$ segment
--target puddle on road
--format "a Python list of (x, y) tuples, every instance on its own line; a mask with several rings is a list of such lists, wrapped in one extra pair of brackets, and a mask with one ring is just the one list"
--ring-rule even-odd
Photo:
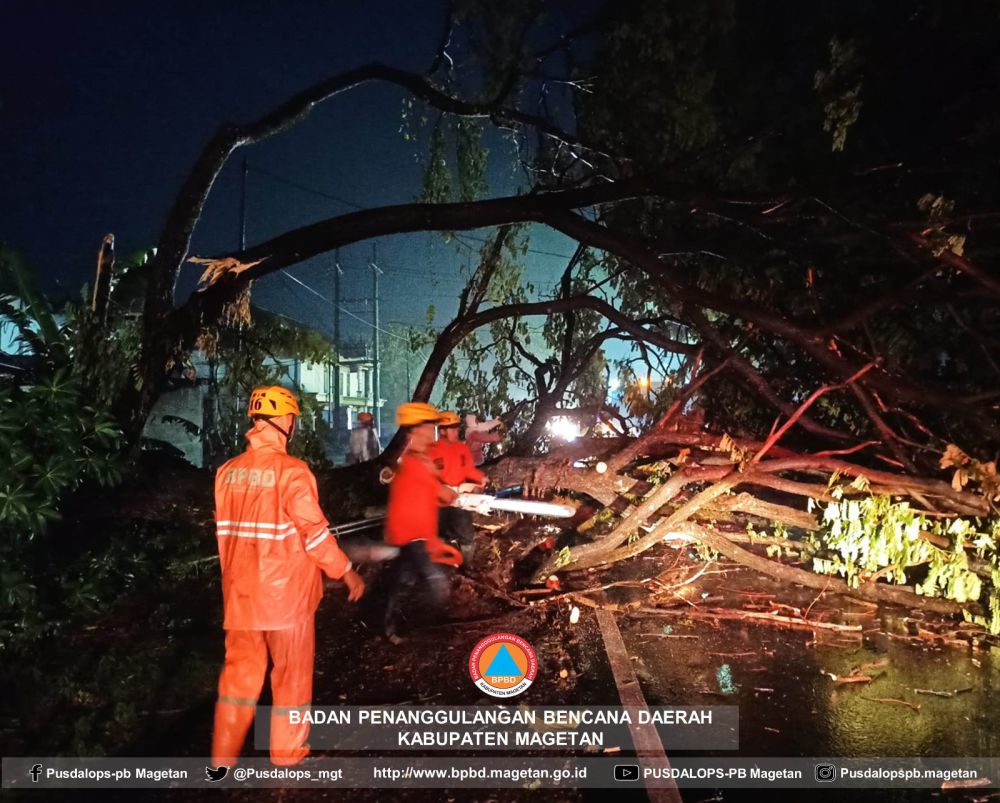
[[(741, 756), (1000, 756), (1000, 658), (995, 647), (975, 651), (952, 647), (922, 648), (888, 635), (902, 630), (900, 609), (882, 609), (866, 620), (864, 638), (852, 639), (822, 634), (815, 643), (811, 632), (740, 622), (685, 620), (681, 617), (639, 617), (622, 619), (621, 628), (649, 704), (720, 705), (739, 705)], [(732, 575), (707, 590), (718, 607), (738, 608), (749, 599), (719, 588), (751, 585), (754, 591), (775, 594), (778, 601), (805, 607), (815, 598), (815, 592), (784, 587), (758, 575), (743, 573), (738, 580)], [(855, 621), (833, 609), (851, 605), (841, 597), (821, 600), (832, 621)], [(870, 683), (836, 684), (829, 674), (843, 677), (868, 664), (862, 673), (874, 678)], [(949, 697), (915, 693), (915, 689), (949, 692), (964, 690)], [(735, 688), (731, 694), (721, 693), (728, 680), (724, 664)], [(900, 703), (885, 700), (901, 700), (919, 707), (919, 711)], [(726, 596), (716, 602), (716, 592)]]

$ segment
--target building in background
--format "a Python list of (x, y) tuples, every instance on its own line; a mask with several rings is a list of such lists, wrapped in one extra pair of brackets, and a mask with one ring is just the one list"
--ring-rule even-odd
[(330, 424), (341, 434), (346, 434), (357, 425), (357, 417), (360, 412), (376, 413), (376, 407), (381, 407), (385, 403), (385, 399), (374, 400), (374, 377), (375, 365), (369, 344), (360, 342), (343, 342), (339, 357), (340, 397), (332, 399)]
[[(264, 365), (281, 368), (277, 382), (301, 394), (314, 397), (319, 407), (319, 414), (332, 431), (326, 457), (336, 464), (346, 463), (348, 433), (357, 423), (357, 415), (362, 412), (375, 413), (374, 384), (374, 361), (365, 344), (345, 343), (339, 361), (313, 362), (277, 355), (266, 359)], [(211, 366), (202, 352), (195, 352), (189, 364), (178, 369), (169, 379), (168, 389), (160, 396), (147, 421), (144, 437), (177, 449), (185, 460), (198, 467), (206, 467), (205, 427), (212, 418), (211, 404), (220, 402), (211, 395)], [(246, 398), (221, 401), (243, 410)], [(223, 375), (228, 367), (219, 364), (217, 371)], [(339, 372), (339, 387), (336, 381)]]

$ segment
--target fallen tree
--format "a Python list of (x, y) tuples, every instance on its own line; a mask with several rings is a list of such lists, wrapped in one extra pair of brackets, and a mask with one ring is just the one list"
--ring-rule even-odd
[[(1000, 196), (988, 170), (995, 110), (953, 87), (978, 86), (996, 37), (979, 38), (967, 15), (945, 6), (901, 20), (891, 10), (855, 9), (834, 23), (819, 13), (760, 15), (749, 4), (733, 11), (732, 21), (694, 5), (623, 4), (594, 21), (599, 40), (574, 49), (574, 35), (540, 49), (532, 43), (533, 13), (494, 36), (484, 60), (499, 70), (464, 82), (447, 70), (447, 43), (425, 76), (374, 63), (318, 82), (251, 122), (222, 125), (204, 148), (174, 202), (148, 269), (140, 362), (117, 407), (134, 440), (174, 361), (222, 323), (254, 281), (351, 243), (419, 231), (460, 232), (497, 227), (459, 301), (456, 317), (441, 330), (412, 394), (425, 402), (442, 383), (450, 407), (511, 416), (515, 456), (493, 467), (497, 481), (584, 493), (602, 506), (579, 543), (551, 558), (541, 573), (601, 566), (637, 555), (682, 530), (708, 541), (727, 534), (715, 524), (721, 514), (767, 520), (816, 539), (814, 568), (842, 574), (853, 592), (919, 577), (923, 597), (948, 596), (961, 604), (997, 590), (995, 532), (987, 521), (998, 492), (995, 457), (1000, 442), (997, 277), (987, 268), (996, 252)], [(320, 219), (234, 252), (195, 258), (208, 266), (201, 287), (185, 300), (175, 298), (177, 279), (214, 182), (234, 152), (285, 132), (323, 104), (373, 82), (393, 87), (436, 117), (425, 189), (415, 200)], [(530, 182), (522, 193), (485, 199), (485, 170), (456, 193), (439, 145), (448, 126), (466, 144), (482, 123), (512, 130)], [(552, 448), (547, 422), (603, 405), (612, 380), (602, 347), (612, 338), (631, 349), (617, 367), (629, 394), (616, 439), (581, 443), (574, 458)], [(572, 239), (573, 254), (554, 288), (534, 288), (504, 255), (528, 249), (514, 234), (531, 223)], [(948, 40), (963, 52), (937, 63), (924, 58), (928, 41)], [(893, 48), (868, 48), (850, 39), (853, 26), (893, 40)], [(486, 162), (482, 147), (455, 153), (456, 173)], [(676, 426), (691, 405), (715, 428)], [(915, 127), (927, 107), (947, 104), (951, 114)], [(558, 112), (547, 105), (554, 84), (569, 92)], [(541, 323), (541, 340), (529, 341), (528, 319)], [(858, 106), (860, 88), (884, 102)], [(782, 93), (773, 92), (776, 73), (789, 76)], [(904, 528), (906, 541), (892, 542), (892, 527)], [(935, 474), (942, 458), (954, 481)], [(574, 62), (594, 77), (581, 83)], [(786, 422), (767, 430), (775, 413)], [(664, 383), (652, 392), (654, 370)]]
[[(454, 321), (445, 328), (415, 386), (414, 398), (427, 400), (453, 351), (481, 328), (511, 320), (485, 349), (515, 355), (502, 366), (527, 387), (530, 402), (517, 448), (527, 454), (544, 438), (544, 421), (591, 371), (604, 340), (629, 341), (647, 366), (667, 355), (704, 354), (716, 421), (726, 415), (759, 432), (766, 415), (790, 415), (804, 387), (817, 382), (843, 382), (867, 364), (874, 366), (825, 409), (801, 418), (801, 429), (825, 444), (841, 445), (878, 437), (888, 465), (922, 473), (942, 438), (988, 455), (999, 442), (995, 302), (1000, 284), (987, 268), (996, 236), (995, 183), (976, 168), (990, 157), (981, 132), (993, 124), (988, 107), (964, 101), (945, 127), (910, 127), (907, 138), (885, 136), (885, 129), (928, 105), (929, 85), (876, 48), (859, 55), (824, 16), (779, 17), (781, 31), (761, 24), (761, 16), (741, 8), (731, 24), (672, 8), (610, 7), (585, 28), (601, 42), (578, 45), (579, 30), (550, 39), (533, 10), (519, 10), (519, 23), (490, 31), (493, 16), (475, 4), (463, 15), (462, 26), (486, 25), (490, 71), (465, 82), (453, 74), (447, 41), (424, 76), (373, 63), (326, 79), (283, 101), (254, 121), (222, 125), (206, 144), (173, 203), (147, 271), (142, 347), (136, 379), (116, 405), (134, 440), (178, 355), (190, 350), (246, 292), (253, 281), (348, 244), (411, 232), (537, 224), (566, 235), (578, 244), (555, 293), (518, 294), (492, 286), (489, 257)], [(482, 200), (484, 175), (475, 192), (422, 192), (418, 202), (366, 209), (313, 222), (233, 253), (215, 255), (201, 289), (185, 300), (175, 298), (177, 279), (214, 182), (234, 152), (279, 135), (303, 121), (318, 107), (373, 83), (392, 87), (439, 119), (434, 135), (454, 125), (466, 142), (479, 125), (493, 124), (534, 143), (518, 150), (533, 178), (527, 192)], [(891, 34), (900, 52), (923, 54), (928, 36), (951, 40), (972, 28), (966, 15), (942, 8), (940, 15), (916, 15), (904, 24), (891, 12), (852, 11), (851, 21)], [(969, 56), (940, 65), (909, 59), (940, 79), (947, 101), (979, 71), (988, 42), (966, 41)], [(854, 80), (898, 105), (830, 118)], [(551, 316), (545, 355), (525, 346), (517, 326), (530, 316)], [(787, 91), (775, 94), (769, 68), (795, 66)], [(658, 76), (674, 73), (673, 52), (690, 52), (688, 72), (665, 84)], [(595, 77), (582, 84), (560, 59), (565, 54)], [(551, 113), (547, 101), (557, 85), (566, 93), (564, 113)], [(790, 54), (781, 48), (811, 29), (809, 48)], [(468, 150), (455, 156), (458, 171), (486, 157)], [(448, 167), (443, 157), (430, 159), (428, 179)], [(453, 186), (441, 174), (427, 186)], [(744, 59), (747, 49), (775, 58)], [(936, 161), (940, 152), (952, 154), (946, 167)]]
[[(638, 555), (668, 540), (692, 539), (736, 562), (781, 581), (876, 602), (887, 602), (944, 614), (961, 614), (1000, 633), (1000, 601), (996, 585), (1000, 574), (994, 539), (998, 526), (989, 497), (935, 478), (889, 472), (826, 453), (797, 453), (775, 446), (784, 426), (764, 442), (736, 439), (727, 435), (672, 429), (670, 414), (644, 436), (631, 442), (617, 438), (584, 440), (539, 459), (503, 458), (491, 468), (491, 478), (499, 485), (522, 485), (528, 493), (571, 492), (595, 499), (601, 507), (577, 525), (577, 532), (588, 535), (578, 543), (552, 554), (535, 573), (538, 582), (554, 574), (604, 567)], [(798, 549), (821, 573), (787, 565), (738, 543), (749, 540), (733, 527), (747, 517), (798, 537), (778, 539), (784, 546)], [(905, 584), (908, 574), (923, 578), (915, 584)]]

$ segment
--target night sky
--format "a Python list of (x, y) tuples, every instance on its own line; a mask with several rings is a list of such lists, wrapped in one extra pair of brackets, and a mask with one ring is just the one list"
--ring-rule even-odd
[[(0, 240), (27, 256), (45, 289), (73, 293), (92, 277), (97, 250), (104, 234), (114, 232), (120, 257), (155, 244), (173, 197), (200, 150), (221, 122), (253, 120), (305, 87), (344, 70), (375, 60), (422, 73), (432, 62), (444, 21), (444, 2), (195, 2), (189, 0), (82, 3), (7, 2), (0, 23), (0, 147), (5, 175), (0, 192)], [(297, 128), (236, 154), (218, 180), (194, 239), (192, 256), (227, 253), (238, 245), (241, 156), (248, 158), (247, 243), (251, 244), (297, 226), (352, 209), (346, 202), (369, 207), (414, 200), (420, 189), (425, 143), (405, 142), (399, 132), (402, 91), (372, 84), (328, 102)], [(472, 253), (446, 244), (435, 234), (390, 237), (378, 241), (383, 293), (382, 320), (387, 323), (422, 323), (429, 304), (435, 304), (440, 325), (454, 312), (459, 270)], [(274, 275), (255, 285), (255, 303), (332, 332), (331, 306), (285, 276)], [(345, 306), (365, 318), (370, 317), (370, 242), (342, 250)], [(556, 234), (538, 232), (527, 265), (527, 279), (537, 281), (559, 274), (573, 248)], [(512, 173), (500, 139), (491, 137), (491, 194), (512, 192), (523, 179)], [(321, 296), (332, 297), (332, 255), (294, 268), (291, 272)], [(200, 270), (185, 267), (178, 297), (189, 291)], [(344, 334), (366, 335), (370, 330), (344, 316)]]

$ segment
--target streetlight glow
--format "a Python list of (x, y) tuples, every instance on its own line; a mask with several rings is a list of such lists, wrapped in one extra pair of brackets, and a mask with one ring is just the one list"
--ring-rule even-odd
[(569, 442), (574, 441), (580, 434), (579, 426), (571, 418), (559, 416), (549, 420), (547, 427), (552, 437)]

